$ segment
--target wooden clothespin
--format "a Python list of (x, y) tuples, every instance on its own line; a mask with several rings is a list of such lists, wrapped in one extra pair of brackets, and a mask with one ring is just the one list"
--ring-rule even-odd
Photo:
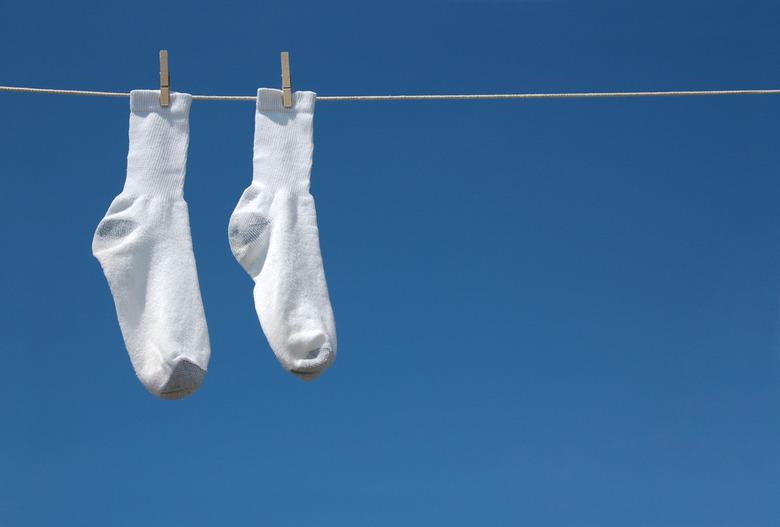
[(282, 100), (284, 108), (292, 108), (292, 94), (290, 74), (289, 53), (285, 51), (281, 53), (282, 84)]
[(168, 50), (162, 50), (159, 52), (160, 68), (160, 103), (161, 107), (168, 107), (170, 104), (170, 80), (168, 62)]

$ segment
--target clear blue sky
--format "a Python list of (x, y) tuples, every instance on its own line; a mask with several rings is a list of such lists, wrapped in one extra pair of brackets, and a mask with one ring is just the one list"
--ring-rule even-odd
[[(780, 97), (471, 102), (319, 103), (316, 111), (313, 192), (317, 201), (323, 255), (338, 327), (340, 355), (332, 369), (314, 383), (304, 383), (280, 369), (258, 326), (249, 279), (230, 254), (226, 230), (230, 213), (251, 177), (253, 103), (194, 102), (186, 189), (198, 268), (213, 350), (209, 374), (201, 391), (185, 401), (157, 401), (137, 382), (124, 349), (108, 287), (89, 246), (96, 225), (122, 186), (126, 164), (128, 100), (0, 94), (0, 335), (0, 524), (105, 526), (318, 525), (346, 526), (465, 525), (775, 527), (780, 513)], [(173, 89), (200, 94), (253, 94), (258, 86), (279, 86), (279, 50), (290, 50), (294, 86), (324, 95), (362, 94), (766, 88), (780, 88), (780, 6), (775, 2), (701, 2), (453, 1), (350, 5), (327, 2), (159, 2), (29, 3), (6, 0), (0, 11), (0, 84), (125, 91), (158, 86), (157, 51), (169, 48)]]

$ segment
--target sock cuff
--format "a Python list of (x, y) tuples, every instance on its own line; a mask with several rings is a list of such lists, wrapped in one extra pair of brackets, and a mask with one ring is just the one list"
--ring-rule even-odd
[(130, 96), (129, 149), (128, 153), (127, 174), (124, 190), (128, 194), (167, 197), (182, 197), (189, 140), (189, 111), (192, 97), (188, 94), (172, 93), (170, 107), (162, 108), (159, 103), (159, 90), (133, 90)]
[(259, 88), (257, 94), (257, 103), (256, 107), (258, 112), (283, 112), (306, 113), (313, 113), (317, 93), (309, 91), (299, 91), (293, 92), (292, 96), (293, 104), (291, 108), (284, 108), (282, 100), (282, 90), (266, 88)]
[(271, 191), (284, 189), (298, 193), (308, 192), (313, 148), (313, 113), (316, 96), (315, 92), (294, 92), (293, 97), (293, 107), (287, 110), (283, 107), (281, 90), (276, 89), (260, 88), (258, 91), (255, 127), (253, 165), (253, 183)]
[(138, 113), (155, 112), (166, 113), (175, 116), (180, 116), (184, 117), (188, 116), (191, 104), (192, 98), (191, 94), (174, 92), (170, 93), (170, 105), (167, 107), (160, 107), (160, 90), (134, 90), (130, 92), (130, 106), (131, 112)]

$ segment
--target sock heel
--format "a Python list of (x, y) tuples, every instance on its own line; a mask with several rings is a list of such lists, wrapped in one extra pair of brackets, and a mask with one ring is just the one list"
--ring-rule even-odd
[(270, 219), (259, 213), (246, 212), (232, 215), (229, 224), (229, 240), (232, 253), (240, 264), (250, 276), (254, 277), (259, 273), (263, 266), (269, 245), (268, 241), (271, 223)]

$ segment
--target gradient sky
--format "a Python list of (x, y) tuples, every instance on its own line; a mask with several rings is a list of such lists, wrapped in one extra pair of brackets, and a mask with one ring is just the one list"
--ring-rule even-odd
[[(595, 100), (448, 102), (319, 102), (315, 114), (314, 191), (324, 260), (338, 328), (340, 357), (326, 375), (307, 385), (280, 368), (264, 339), (254, 311), (250, 280), (229, 253), (228, 217), (251, 177), (253, 103), (193, 102), (186, 197), (213, 353), (205, 385), (187, 401), (157, 401), (136, 379), (124, 348), (108, 287), (90, 248), (93, 231), (125, 179), (128, 100), (0, 93), (0, 358), (0, 524), (11, 526), (448, 525), (776, 527), (780, 514), (780, 96)], [(780, 88), (780, 4), (771, 1), (687, 2), (466, 1), (378, 3), (297, 2), (13, 2), (0, 4), (0, 85), (127, 91), (158, 86), (157, 50), (168, 48), (173, 89), (196, 94), (253, 94), (259, 86), (279, 87), (279, 50), (290, 50), (294, 87), (325, 95)]]

